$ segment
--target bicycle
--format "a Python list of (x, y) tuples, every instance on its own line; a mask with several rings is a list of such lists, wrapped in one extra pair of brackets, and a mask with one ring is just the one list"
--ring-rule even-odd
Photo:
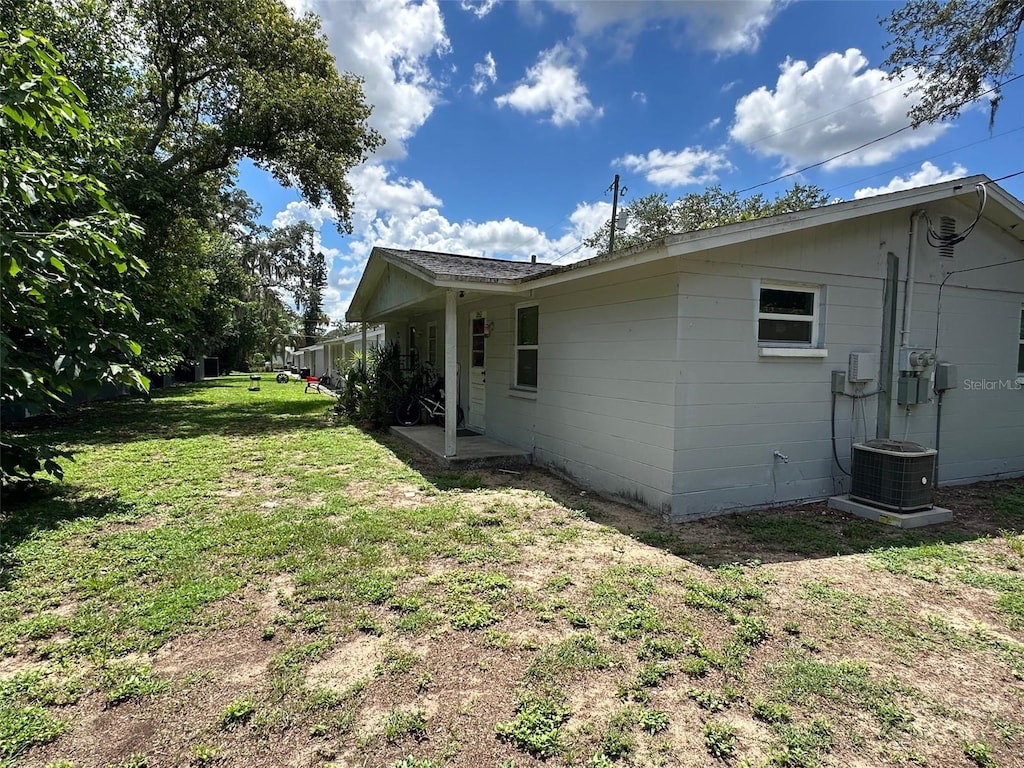
[[(425, 392), (411, 398), (399, 402), (394, 411), (395, 421), (402, 426), (413, 426), (425, 421), (444, 426), (446, 414), (444, 386), (443, 379), (439, 379), (429, 393)], [(461, 406), (456, 403), (456, 423), (458, 427), (464, 423), (464, 412)]]

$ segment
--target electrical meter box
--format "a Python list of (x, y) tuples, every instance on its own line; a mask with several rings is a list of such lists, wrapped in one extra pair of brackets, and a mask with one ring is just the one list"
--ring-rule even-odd
[(914, 347), (902, 347), (899, 351), (899, 370), (902, 372), (920, 372), (934, 364), (936, 359), (935, 354), (932, 350), (926, 348)]
[(850, 354), (849, 359), (849, 381), (852, 383), (861, 383), (874, 380), (876, 376), (877, 366), (876, 356), (872, 353), (864, 352), (855, 352)]
[(898, 378), (897, 399), (898, 405), (910, 405), (923, 404), (929, 402), (930, 392), (930, 379), (924, 376), (920, 377), (905, 376)]

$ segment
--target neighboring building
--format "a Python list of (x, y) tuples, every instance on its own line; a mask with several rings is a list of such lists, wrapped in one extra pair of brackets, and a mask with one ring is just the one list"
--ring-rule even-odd
[[(320, 343), (296, 349), (291, 352), (289, 365), (298, 369), (309, 368), (311, 375), (316, 376), (330, 375), (335, 378), (344, 371), (345, 365), (357, 354), (362, 354), (363, 336), (362, 331), (357, 331), (343, 337), (327, 340)], [(385, 330), (383, 326), (376, 325), (367, 328), (366, 339), (367, 348), (371, 350), (380, 346), (384, 343)]]
[[(940, 483), (1024, 475), (1024, 205), (983, 176), (669, 237), (565, 267), (374, 247), (346, 319), (384, 324), (386, 336), (458, 378), (458, 392), (470, 428), (532, 453), (532, 459), (603, 493), (639, 502), (677, 521), (728, 511), (826, 497), (849, 489), (832, 453), (849, 469), (852, 442), (886, 435), (935, 447), (941, 401)], [(910, 372), (910, 349), (934, 350), (939, 361), (953, 363), (956, 388), (939, 398), (932, 385), (908, 381), (935, 375), (932, 363)], [(968, 233), (961, 242), (932, 247), (930, 233)], [(447, 431), (446, 455), (458, 455), (455, 430)], [(901, 405), (911, 383), (921, 404)], [(833, 399), (834, 371), (846, 378)]]

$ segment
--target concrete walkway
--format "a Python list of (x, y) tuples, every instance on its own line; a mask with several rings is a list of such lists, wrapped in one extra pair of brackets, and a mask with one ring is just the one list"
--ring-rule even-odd
[(444, 431), (441, 427), (430, 425), (406, 427), (394, 426), (389, 429), (391, 433), (416, 445), (451, 467), (508, 467), (529, 465), (531, 461), (531, 454), (482, 435), (460, 436), (456, 438), (456, 456), (445, 458), (444, 453)]

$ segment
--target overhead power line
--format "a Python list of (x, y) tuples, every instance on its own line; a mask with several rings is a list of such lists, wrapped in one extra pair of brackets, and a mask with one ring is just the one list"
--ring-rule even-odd
[[(863, 143), (858, 146), (836, 154), (828, 158), (781, 175), (769, 180), (738, 190), (738, 194), (748, 192), (800, 174), (856, 152), (886, 140), (913, 128), (914, 124), (910, 123), (902, 127), (879, 137)], [(1008, 79), (975, 96), (958, 103), (958, 107), (963, 106), (984, 96), (994, 92), (1006, 85), (1024, 78), (1024, 73)]]

